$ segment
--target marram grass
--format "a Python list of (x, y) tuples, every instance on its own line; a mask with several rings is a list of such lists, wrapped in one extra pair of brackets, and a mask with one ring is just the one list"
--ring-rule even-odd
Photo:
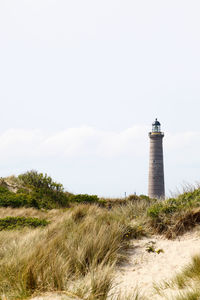
[[(132, 221), (132, 213), (133, 207), (119, 208), (109, 210), (93, 205), (79, 205), (61, 212), (60, 210), (47, 212), (35, 211), (29, 209), (31, 214), (37, 217), (37, 214), (51, 220), (51, 223), (47, 227), (32, 229), (26, 228), (16, 231), (0, 231), (0, 294), (3, 295), (8, 299), (24, 299), (37, 294), (54, 291), (62, 291), (71, 292), (81, 299), (86, 299), (90, 300), (97, 299), (101, 300), (105, 299), (112, 288), (113, 280), (113, 272), (115, 265), (121, 261), (126, 259), (125, 251), (128, 247), (130, 238), (139, 236), (144, 234), (144, 230), (140, 226), (136, 226)], [(17, 209), (15, 209), (13, 215), (17, 216)], [(4, 209), (10, 213), (12, 209)]]

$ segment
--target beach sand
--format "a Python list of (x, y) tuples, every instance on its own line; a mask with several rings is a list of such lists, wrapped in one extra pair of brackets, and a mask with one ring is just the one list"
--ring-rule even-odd
[[(165, 280), (169, 280), (186, 265), (190, 262), (193, 255), (200, 254), (200, 233), (199, 228), (191, 232), (189, 232), (174, 240), (168, 240), (159, 236), (153, 236), (149, 238), (143, 238), (139, 240), (132, 240), (132, 249), (128, 251), (129, 261), (120, 266), (116, 274), (115, 282), (116, 286), (115, 291), (121, 291), (122, 295), (127, 293), (128, 294), (137, 289), (140, 293), (144, 295), (149, 299), (165, 299), (157, 294), (153, 288), (154, 283), (158, 284)], [(159, 253), (153, 252), (148, 253), (146, 249), (150, 246), (152, 244), (156, 251), (160, 249), (164, 251)], [(166, 290), (166, 293), (170, 299), (169, 291)]]

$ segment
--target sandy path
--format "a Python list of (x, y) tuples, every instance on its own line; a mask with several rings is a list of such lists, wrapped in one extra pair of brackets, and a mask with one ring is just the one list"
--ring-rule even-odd
[[(162, 299), (164, 298), (154, 294), (153, 289), (153, 282), (158, 283), (166, 279), (170, 279), (175, 273), (179, 271), (187, 264), (191, 261), (191, 256), (200, 253), (200, 230), (195, 230), (194, 232), (185, 234), (181, 238), (174, 240), (167, 240), (158, 236), (154, 236), (150, 238), (145, 238), (136, 241), (132, 241), (133, 249), (129, 251), (129, 262), (121, 266), (117, 272), (116, 277), (116, 282), (118, 286), (115, 291), (121, 290), (122, 294), (130, 292), (137, 288), (142, 294), (147, 296), (150, 299)], [(155, 242), (154, 246), (156, 250), (159, 249), (163, 249), (164, 253), (156, 254), (158, 253), (150, 253), (146, 252), (147, 244), (152, 241)]]

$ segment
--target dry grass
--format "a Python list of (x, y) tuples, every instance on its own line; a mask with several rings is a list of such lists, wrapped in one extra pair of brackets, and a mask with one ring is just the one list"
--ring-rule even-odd
[(186, 232), (190, 230), (198, 224), (200, 224), (200, 210), (199, 208), (195, 208), (193, 209), (189, 209), (173, 216), (172, 225), (168, 227), (167, 232), (166, 230), (165, 236), (168, 238), (174, 238), (177, 236), (181, 235)]
[(176, 237), (181, 235), (195, 227), (196, 225), (200, 224), (200, 208), (187, 208), (189, 209), (184, 209), (175, 213), (166, 215), (164, 214), (160, 215), (159, 218), (149, 220), (149, 229), (152, 233), (157, 234), (164, 234), (165, 238), (171, 239), (176, 238)]
[(81, 205), (65, 210), (61, 210), (41, 211), (29, 208), (16, 209), (6, 208), (0, 209), (0, 217), (13, 216), (27, 216), (45, 218), (52, 222), (46, 229), (34, 229), (36, 230), (25, 229), (18, 231), (5, 232), (5, 231), (0, 232), (0, 295), (5, 295), (9, 299), (24, 299), (29, 296), (51, 291), (64, 291), (72, 293), (81, 299), (86, 299), (90, 300), (97, 299), (101, 300), (105, 299), (112, 288), (113, 270), (116, 264), (125, 259), (125, 251), (128, 247), (130, 238), (139, 236), (145, 233), (142, 226), (132, 220), (144, 210), (145, 205), (141, 203), (137, 203), (134, 208), (133, 204), (109, 210), (93, 205)]
[(165, 201), (158, 201), (153, 204), (148, 210), (149, 221), (148, 222), (152, 233), (160, 234), (164, 234), (168, 238), (174, 238), (193, 228), (195, 225), (200, 224), (200, 188), (198, 187), (197, 189), (191, 188), (175, 198), (166, 199)]
[(4, 218), (9, 216), (16, 217), (30, 217), (45, 218), (49, 220), (50, 221), (55, 221), (60, 217), (58, 216), (62, 216), (65, 211), (67, 211), (67, 209), (60, 209), (44, 210), (40, 210), (33, 208), (23, 208), (25, 207), (20, 208), (2, 207), (0, 207), (0, 218)]

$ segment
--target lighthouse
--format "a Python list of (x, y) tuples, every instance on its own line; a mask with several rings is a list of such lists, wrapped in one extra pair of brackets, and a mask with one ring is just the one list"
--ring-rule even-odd
[(156, 119), (152, 125), (152, 132), (149, 133), (150, 142), (150, 146), (149, 167), (149, 179), (148, 190), (148, 194), (150, 198), (164, 199), (165, 195), (164, 177), (164, 173), (163, 152), (163, 140), (164, 134), (161, 130), (161, 126), (160, 122)]

